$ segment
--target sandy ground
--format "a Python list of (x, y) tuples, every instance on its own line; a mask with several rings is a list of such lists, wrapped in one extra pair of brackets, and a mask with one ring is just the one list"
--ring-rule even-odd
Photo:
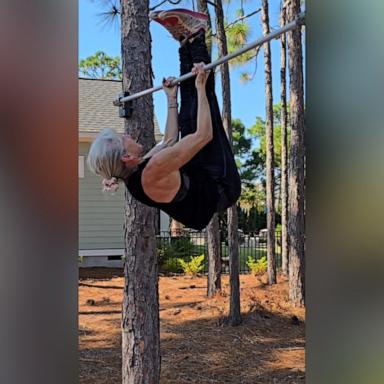
[[(160, 294), (161, 350), (162, 359), (161, 384), (176, 384), (193, 383), (199, 384), (218, 383), (249, 384), (266, 383), (270, 384), (281, 383), (287, 384), (305, 383), (305, 364), (304, 309), (291, 307), (288, 302), (287, 285), (286, 278), (279, 276), (278, 285), (270, 286), (266, 284), (266, 277), (258, 278), (248, 275), (240, 275), (242, 323), (239, 327), (224, 326), (223, 321), (229, 309), (229, 295), (228, 276), (223, 276), (223, 293), (212, 300), (206, 298), (206, 277), (190, 278), (182, 276), (172, 277), (160, 277)], [(119, 270), (95, 270), (81, 270), (79, 285), (79, 338), (80, 360), (80, 384), (88, 384), (121, 383), (121, 346), (120, 324), (123, 287), (123, 279)]]

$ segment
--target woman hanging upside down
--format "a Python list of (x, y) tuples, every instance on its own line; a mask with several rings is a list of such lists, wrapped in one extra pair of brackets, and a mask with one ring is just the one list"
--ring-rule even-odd
[(204, 63), (208, 63), (210, 59), (205, 42), (206, 15), (182, 9), (152, 13), (151, 18), (165, 26), (182, 44), (179, 50), (182, 75), (191, 71), (197, 76), (180, 84), (181, 106), (179, 116), (177, 109), (177, 85), (171, 86), (174, 78), (170, 77), (162, 82), (168, 101), (168, 113), (166, 127), (163, 141), (146, 154), (142, 154), (142, 147), (128, 135), (120, 135), (109, 129), (103, 130), (92, 144), (88, 158), (89, 167), (94, 172), (104, 177), (103, 184), (105, 190), (115, 191), (121, 179), (133, 197), (146, 205), (159, 208), (189, 228), (202, 229), (207, 225), (215, 212), (222, 211), (236, 203), (241, 191), (240, 179), (230, 145), (224, 130), (214, 88), (214, 74), (203, 71)]

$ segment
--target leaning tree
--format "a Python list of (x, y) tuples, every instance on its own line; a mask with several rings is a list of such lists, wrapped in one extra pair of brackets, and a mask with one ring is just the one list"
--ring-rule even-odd
[[(268, 276), (269, 284), (275, 284), (276, 282), (275, 234), (275, 212), (274, 189), (274, 151), (273, 128), (273, 109), (272, 86), (272, 72), (271, 55), (270, 42), (266, 42), (263, 47), (264, 51), (265, 83), (266, 111), (266, 192), (267, 214), (267, 248), (268, 270)], [(269, 21), (268, 0), (262, 0), (262, 22), (264, 35), (270, 34)]]
[[(230, 311), (228, 319), (228, 324), (235, 326), (242, 322), (240, 309), (239, 266), (239, 254), (238, 231), (238, 217), (236, 204), (235, 204), (227, 210), (228, 222), (229, 263), (230, 275)], [(232, 131), (231, 108), (230, 82), (229, 69), (227, 61), (220, 67), (222, 88), (223, 106), (222, 114), (223, 116), (223, 124), (228, 136), (230, 142), (232, 143)], [(217, 35), (219, 52), (220, 57), (228, 54), (227, 43), (225, 32), (223, 7), (221, 0), (215, 0), (216, 22)]]
[[(207, 226), (208, 259), (208, 266), (207, 289), (207, 297), (210, 298), (214, 296), (221, 291), (221, 270), (222, 266), (221, 264), (220, 243), (219, 220), (218, 214), (216, 212)], [(207, 0), (198, 0), (197, 3), (198, 11), (204, 13), (208, 16), (208, 31), (211, 31), (211, 18), (209, 13)], [(212, 53), (212, 40), (211, 36), (207, 36), (207, 45), (210, 56)]]
[[(288, 273), (288, 195), (288, 166), (287, 168), (288, 154), (287, 127), (288, 123), (286, 92), (286, 34), (282, 34), (280, 38), (280, 46), (281, 50), (280, 61), (281, 65), (280, 74), (280, 79), (281, 115), (281, 222), (282, 226), (281, 239), (282, 271), (286, 276)], [(284, 27), (286, 20), (286, 6), (282, 4), (280, 12), (280, 26)]]

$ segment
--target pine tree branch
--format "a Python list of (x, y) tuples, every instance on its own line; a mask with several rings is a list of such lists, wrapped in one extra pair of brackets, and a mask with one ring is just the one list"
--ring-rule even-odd
[[(248, 78), (250, 79), (246, 79), (246, 83), (247, 82), (253, 81), (256, 75), (258, 66), (257, 64), (257, 60), (255, 60), (255, 68), (253, 74)], [(250, 60), (257, 58), (259, 52), (261, 48), (261, 46), (257, 46), (259, 47), (256, 47), (254, 55), (251, 56), (248, 61), (252, 61)]]
[(250, 17), (260, 12), (261, 10), (261, 8), (260, 8), (255, 11), (248, 14), (240, 17), (236, 19), (232, 22), (228, 24), (225, 28), (226, 29), (227, 29), (238, 22)]
[(169, 4), (176, 5), (178, 4), (182, 1), (180, 0), (164, 0), (162, 1), (156, 5), (150, 8), (149, 7), (149, 11), (152, 11), (166, 3), (171, 3)]
[[(256, 14), (260, 12), (261, 10), (261, 8), (258, 9), (248, 14), (240, 17), (236, 19), (227, 25), (225, 26), (225, 30), (227, 30), (232, 26), (239, 22)], [(211, 34), (212, 37), (216, 37), (216, 32), (215, 34)]]

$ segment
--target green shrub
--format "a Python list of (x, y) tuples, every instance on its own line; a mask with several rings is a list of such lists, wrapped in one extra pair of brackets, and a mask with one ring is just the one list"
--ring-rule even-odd
[(175, 250), (174, 249), (170, 243), (159, 243), (157, 247), (157, 250), (158, 262), (160, 266), (164, 265), (167, 260), (176, 258)]
[(177, 273), (181, 271), (181, 267), (177, 259), (173, 258), (168, 258), (170, 259), (165, 260), (161, 267), (162, 271), (168, 273)]
[(187, 262), (179, 257), (177, 260), (180, 266), (185, 274), (191, 276), (195, 276), (200, 272), (204, 270), (204, 261), (205, 255), (204, 254), (195, 257), (191, 257), (189, 262)]
[(261, 275), (265, 273), (267, 269), (268, 261), (267, 263), (267, 258), (264, 256), (256, 260), (255, 260), (250, 256), (249, 255), (246, 263), (249, 269), (253, 275)]
[(197, 252), (196, 247), (189, 237), (180, 237), (178, 238), (172, 238), (171, 241), (171, 245), (177, 257), (185, 259), (186, 257), (191, 256), (196, 256), (200, 255)]
[(177, 264), (176, 259), (180, 258), (184, 260), (190, 257), (197, 256), (199, 251), (199, 247), (195, 246), (189, 237), (181, 237), (177, 238), (158, 238), (157, 249), (158, 260), (159, 266), (161, 271), (166, 272), (178, 272), (182, 270), (179, 264)]

